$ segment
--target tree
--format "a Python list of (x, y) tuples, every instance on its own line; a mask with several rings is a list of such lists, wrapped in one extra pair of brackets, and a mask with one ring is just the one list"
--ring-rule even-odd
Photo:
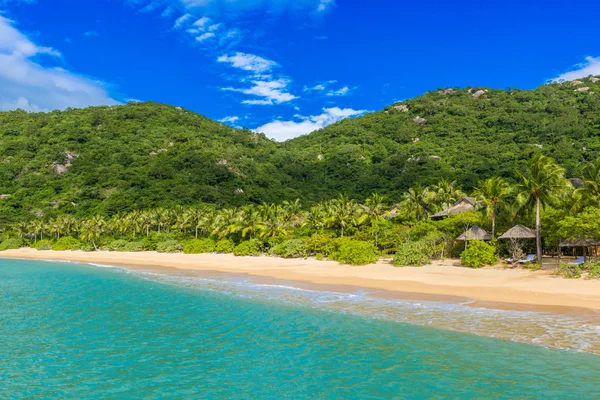
[(480, 181), (477, 187), (473, 193), (473, 195), (485, 205), (487, 216), (491, 219), (492, 225), (491, 235), (494, 239), (495, 236), (495, 225), (497, 213), (499, 207), (505, 205), (508, 198), (513, 193), (513, 189), (505, 179), (501, 177), (494, 177), (484, 181)]
[(363, 207), (371, 226), (373, 235), (375, 236), (375, 245), (378, 246), (378, 241), (379, 235), (383, 227), (386, 220), (385, 216), (388, 211), (388, 208), (386, 202), (386, 197), (378, 194), (374, 193), (368, 198), (367, 198)]
[(540, 208), (545, 207), (558, 201), (561, 195), (567, 192), (570, 185), (569, 181), (564, 177), (564, 169), (556, 164), (552, 159), (542, 155), (538, 155), (531, 159), (524, 172), (516, 171), (517, 176), (520, 181), (518, 198), (520, 203), (525, 207), (530, 208), (535, 208), (536, 220), (536, 253), (539, 264), (542, 264), (542, 248), (541, 235)]
[(588, 202), (596, 205), (600, 205), (600, 157), (594, 162), (589, 163), (584, 167), (583, 174), (584, 187), (577, 189), (577, 192), (581, 194), (584, 200)]
[(91, 241), (93, 245), (95, 250), (97, 250), (95, 240), (99, 238), (105, 230), (107, 223), (102, 216), (95, 216), (83, 222), (80, 235), (82, 240)]
[(427, 217), (431, 212), (430, 202), (431, 202), (433, 195), (429, 188), (424, 187), (420, 184), (418, 184), (407, 191), (404, 195), (404, 199), (403, 204), (409, 211), (415, 215), (417, 220), (420, 220)]
[(465, 196), (465, 193), (457, 187), (456, 181), (450, 181), (443, 179), (431, 188), (432, 194), (432, 201), (439, 207), (443, 210), (449, 208), (459, 199)]

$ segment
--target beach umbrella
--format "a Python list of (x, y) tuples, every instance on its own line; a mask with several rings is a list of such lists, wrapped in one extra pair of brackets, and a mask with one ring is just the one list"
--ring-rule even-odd
[(501, 239), (522, 239), (535, 238), (536, 236), (535, 232), (528, 228), (522, 225), (518, 224), (510, 229), (498, 238)]
[(461, 241), (467, 241), (478, 240), (485, 241), (493, 239), (490, 234), (478, 226), (474, 225), (474, 226), (467, 230), (466, 232), (459, 236), (456, 240)]

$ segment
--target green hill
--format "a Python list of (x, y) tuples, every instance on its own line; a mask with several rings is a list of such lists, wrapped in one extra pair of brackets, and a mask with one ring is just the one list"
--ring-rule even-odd
[(455, 179), (468, 190), (480, 179), (496, 175), (512, 178), (515, 168), (539, 151), (551, 156), (568, 169), (568, 176), (578, 176), (581, 162), (600, 157), (600, 80), (587, 78), (577, 82), (544, 85), (534, 90), (489, 90), (485, 88), (438, 90), (357, 118), (344, 120), (309, 135), (278, 144), (250, 131), (234, 129), (184, 109), (155, 103), (136, 103), (113, 107), (97, 107), (40, 113), (17, 111), (0, 113), (0, 222), (41, 215), (73, 214), (83, 216), (98, 213), (108, 215), (130, 210), (196, 204), (200, 202), (215, 203), (221, 206), (278, 201), (300, 197), (308, 203), (337, 196), (341, 191), (359, 200), (374, 192), (389, 194), (394, 198), (416, 183), (431, 184), (442, 178)]

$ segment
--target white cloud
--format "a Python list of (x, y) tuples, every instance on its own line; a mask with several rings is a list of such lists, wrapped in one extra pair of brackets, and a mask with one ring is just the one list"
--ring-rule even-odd
[(211, 32), (207, 32), (201, 35), (196, 37), (196, 40), (200, 42), (204, 41), (215, 36), (215, 34)]
[(590, 75), (600, 75), (600, 57), (593, 57), (589, 56), (585, 58), (585, 62), (581, 64), (576, 65), (576, 69), (572, 71), (564, 73), (555, 78), (554, 81), (568, 81), (589, 76)]
[(350, 88), (347, 86), (345, 86), (337, 90), (328, 91), (327, 96), (344, 96), (350, 93)]
[(176, 29), (181, 28), (186, 21), (193, 17), (191, 14), (187, 13), (175, 20), (174, 27)]
[(194, 22), (193, 25), (200, 28), (200, 29), (204, 29), (205, 25), (209, 23), (210, 21), (210, 19), (206, 17), (202, 17)]
[(239, 120), (240, 118), (237, 116), (228, 116), (219, 120), (220, 122), (225, 123), (229, 123), (233, 124)]
[(317, 8), (317, 11), (320, 12), (324, 12), (331, 8), (331, 7), (335, 5), (335, 1), (333, 0), (320, 0), (320, 2)]
[(299, 115), (295, 116), (296, 121), (281, 121), (277, 120), (266, 124), (255, 129), (255, 131), (263, 133), (268, 137), (278, 141), (283, 141), (309, 133), (323, 128), (344, 118), (352, 117), (360, 115), (366, 112), (366, 110), (356, 110), (349, 108), (341, 109), (337, 106), (332, 108), (324, 108), (322, 114), (313, 116), (303, 117)]
[(269, 71), (273, 68), (278, 65), (276, 62), (251, 54), (238, 52), (231, 56), (225, 55), (218, 57), (217, 61), (221, 63), (228, 63), (232, 66), (246, 71), (250, 71), (256, 73), (261, 73)]
[(249, 88), (234, 88), (232, 87), (222, 88), (222, 90), (227, 91), (239, 92), (244, 94), (259, 97), (262, 99), (245, 100), (241, 102), (244, 104), (253, 105), (269, 105), (285, 103), (295, 99), (298, 97), (287, 92), (288, 80), (280, 78), (278, 79), (266, 81), (267, 80), (253, 80), (252, 82), (253, 86)]
[(322, 91), (326, 90), (326, 86), (323, 84), (318, 84), (312, 87), (304, 87), (304, 91), (306, 92), (315, 91)]
[(84, 36), (89, 37), (97, 37), (99, 32), (91, 30), (93, 31), (87, 31), (83, 33)]
[(93, 105), (104, 105), (119, 104), (111, 98), (101, 83), (79, 76), (64, 69), (55, 67), (44, 67), (31, 59), (43, 55), (55, 57), (60, 57), (60, 53), (49, 47), (38, 46), (14, 27), (12, 21), (0, 16), (0, 110), (7, 110), (21, 108), (30, 111), (45, 111), (55, 109), (63, 109), (69, 107), (83, 107)]

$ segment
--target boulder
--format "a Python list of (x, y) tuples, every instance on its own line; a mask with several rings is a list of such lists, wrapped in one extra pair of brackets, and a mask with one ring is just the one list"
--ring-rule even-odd
[(413, 119), (413, 120), (416, 124), (421, 125), (425, 124), (427, 121), (426, 119), (418, 116)]
[(584, 186), (584, 184), (585, 184), (583, 180), (579, 178), (568, 178), (569, 182), (576, 188), (580, 188)]
[(594, 77), (590, 78), (590, 79), (592, 83), (596, 83), (596, 82), (600, 81), (600, 78)]
[(433, 155), (428, 156), (429, 159), (434, 160), (441, 160), (441, 157), (439, 156)]
[(61, 164), (55, 163), (53, 163), (53, 167), (52, 168), (54, 173), (59, 174), (63, 174), (67, 172), (68, 170), (66, 166)]
[(402, 112), (408, 112), (409, 110), (407, 105), (401, 104), (402, 105), (398, 105), (394, 106), (394, 110), (395, 109)]
[(486, 93), (486, 91), (484, 90), (477, 90), (476, 92), (471, 95), (475, 98), (478, 98), (482, 96), (482, 95)]
[(587, 87), (582, 87), (575, 89), (575, 91), (580, 92), (590, 91), (588, 90), (591, 88)]
[(579, 80), (575, 80), (571, 82), (572, 87), (573, 86), (577, 86), (583, 84), (583, 82)]

